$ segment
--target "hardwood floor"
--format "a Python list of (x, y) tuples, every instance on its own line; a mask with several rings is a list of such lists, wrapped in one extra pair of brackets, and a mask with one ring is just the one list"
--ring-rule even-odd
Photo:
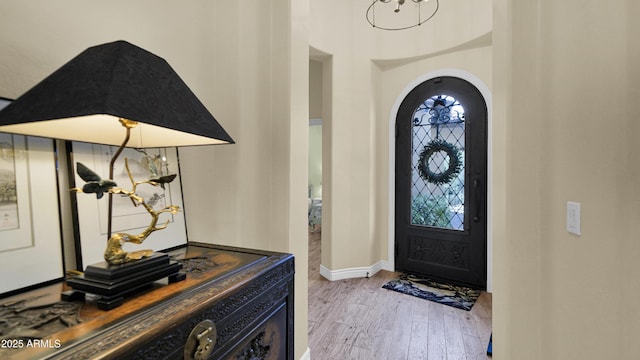
[(309, 310), (308, 334), (312, 360), (391, 359), (415, 360), (420, 359), (440, 360), (463, 359), (491, 359), (485, 354), (491, 331), (492, 302), (490, 294), (484, 291), (470, 312), (381, 288), (382, 284), (397, 277), (395, 272), (381, 271), (370, 278), (351, 279), (331, 282), (319, 275), (320, 255), (320, 233), (309, 233)]

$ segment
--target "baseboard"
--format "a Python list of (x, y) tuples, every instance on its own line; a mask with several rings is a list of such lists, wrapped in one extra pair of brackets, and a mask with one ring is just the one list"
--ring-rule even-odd
[(380, 261), (375, 264), (369, 267), (361, 267), (342, 269), (334, 270), (330, 270), (324, 266), (320, 264), (320, 274), (328, 280), (332, 281), (355, 278), (359, 278), (370, 277), (372, 276), (381, 270), (388, 270), (388, 263), (385, 261)]
[(307, 347), (307, 348), (305, 352), (300, 359), (301, 360), (309, 360), (311, 359), (310, 352), (310, 348)]

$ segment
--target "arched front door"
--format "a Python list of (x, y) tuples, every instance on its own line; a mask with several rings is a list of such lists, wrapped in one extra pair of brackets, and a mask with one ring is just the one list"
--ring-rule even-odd
[(487, 106), (479, 90), (468, 81), (455, 77), (438, 77), (426, 81), (414, 88), (401, 103), (397, 114), (395, 214), (396, 270), (486, 289), (487, 244)]

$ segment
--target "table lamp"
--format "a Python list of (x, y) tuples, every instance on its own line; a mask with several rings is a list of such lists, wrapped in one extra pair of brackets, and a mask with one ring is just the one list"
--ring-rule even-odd
[[(145, 250), (128, 253), (121, 248), (125, 242), (142, 243), (152, 232), (163, 229), (167, 224), (157, 225), (159, 215), (163, 212), (175, 212), (180, 209), (172, 205), (155, 211), (135, 192), (136, 186), (143, 183), (160, 186), (173, 180), (173, 176), (151, 176), (146, 179), (134, 179), (129, 171), (132, 185), (130, 190), (113, 183), (113, 165), (125, 147), (139, 148), (176, 147), (201, 145), (230, 144), (235, 142), (164, 59), (125, 41), (117, 41), (88, 48), (0, 111), (0, 132), (118, 146), (111, 160), (109, 176), (97, 174), (82, 164), (76, 164), (78, 174), (86, 183), (73, 191), (95, 194), (99, 201), (107, 193), (109, 204), (107, 244), (104, 257), (107, 264), (85, 270), (85, 276), (113, 287), (113, 282), (121, 278), (130, 278), (142, 273), (157, 273), (147, 278), (156, 280), (160, 273), (173, 272), (176, 266), (169, 270), (166, 259), (157, 260), (151, 250)], [(129, 197), (135, 206), (144, 206), (151, 216), (150, 225), (141, 234), (111, 233), (113, 193)], [(78, 289), (111, 297), (120, 291), (104, 290), (105, 286), (76, 284)], [(119, 290), (131, 289), (130, 282)], [(151, 259), (137, 264), (141, 259)], [(161, 272), (158, 263), (163, 263)], [(145, 264), (156, 264), (149, 267)]]

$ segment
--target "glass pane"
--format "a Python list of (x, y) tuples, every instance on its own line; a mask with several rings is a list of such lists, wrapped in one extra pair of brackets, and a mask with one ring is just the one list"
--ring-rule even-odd
[(464, 230), (464, 167), (465, 151), (464, 146), (465, 132), (464, 109), (456, 99), (447, 95), (438, 95), (426, 99), (415, 111), (413, 117), (412, 152), (412, 160), (411, 221), (413, 225), (421, 225), (456, 230)]

